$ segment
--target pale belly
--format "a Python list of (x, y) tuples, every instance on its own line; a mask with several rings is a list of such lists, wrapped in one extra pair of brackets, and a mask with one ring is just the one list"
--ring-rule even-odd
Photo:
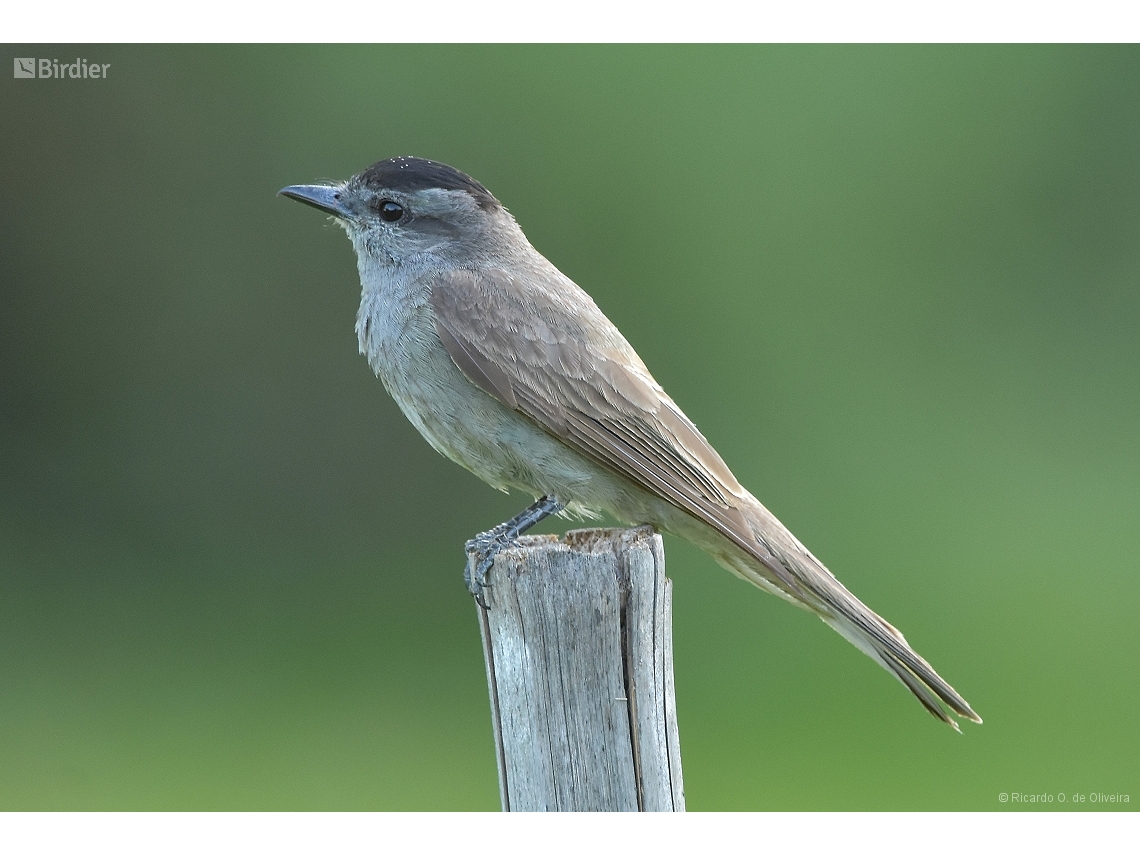
[[(590, 508), (598, 477), (606, 478), (597, 465), (575, 453), (535, 424), (476, 387), (459, 370), (442, 345), (424, 306), (415, 306), (396, 317), (382, 316), (379, 311), (373, 312), (367, 325), (358, 320), (361, 350), (403, 413), (434, 449), (500, 490), (516, 489), (535, 495), (552, 495)], [(368, 310), (367, 300), (361, 307), (362, 318)]]

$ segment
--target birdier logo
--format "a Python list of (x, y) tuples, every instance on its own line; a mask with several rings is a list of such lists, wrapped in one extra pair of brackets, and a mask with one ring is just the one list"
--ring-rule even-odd
[(47, 78), (60, 79), (67, 78), (90, 79), (102, 79), (108, 77), (110, 64), (90, 63), (84, 58), (76, 58), (73, 63), (45, 58), (14, 58), (14, 78)]

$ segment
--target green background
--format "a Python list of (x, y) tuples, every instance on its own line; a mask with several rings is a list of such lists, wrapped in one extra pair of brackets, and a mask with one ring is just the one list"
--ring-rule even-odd
[(479, 178), (511, 209), (537, 247), (592, 295), (745, 483), (859, 596), (901, 629), (987, 720), (959, 736), (930, 718), (897, 682), (815, 619), (736, 580), (684, 541), (665, 542), (675, 593), (676, 687), (690, 809), (1019, 809), (998, 793), (1121, 793), (1140, 803), (1137, 723), (1140, 580), (1140, 50), (1134, 47), (83, 47), (16, 45), (8, 54), (111, 63), (108, 80), (0, 80), (0, 809), (498, 809), (484, 672), (473, 606), (461, 583), (462, 541), (517, 511), (528, 497), (499, 495), (435, 453), (413, 432), (358, 354), (353, 325), (359, 288), (350, 244), (316, 212), (274, 195), (282, 185), (345, 177), (384, 157), (411, 153), (451, 163)]

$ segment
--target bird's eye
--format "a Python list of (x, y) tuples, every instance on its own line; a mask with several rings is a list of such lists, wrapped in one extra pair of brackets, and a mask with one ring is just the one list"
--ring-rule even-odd
[(384, 200), (379, 203), (378, 208), (379, 214), (382, 219), (387, 222), (396, 222), (403, 216), (404, 210), (402, 206), (395, 202), (388, 200)]

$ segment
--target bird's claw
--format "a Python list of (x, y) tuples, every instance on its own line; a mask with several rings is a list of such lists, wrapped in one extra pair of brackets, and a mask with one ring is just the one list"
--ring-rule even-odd
[(561, 511), (566, 506), (557, 499), (550, 496), (544, 496), (511, 519), (467, 541), (465, 546), (468, 557), (464, 578), (466, 586), (480, 607), (485, 610), (489, 608), (485, 598), (485, 590), (491, 587), (487, 579), (498, 553), (515, 543), (518, 537), (547, 516)]
[(492, 587), (488, 580), (489, 574), (498, 553), (512, 542), (493, 530), (481, 534), (468, 541), (465, 546), (469, 559), (464, 572), (464, 580), (467, 588), (481, 608), (485, 610), (489, 609), (485, 596), (486, 589)]

